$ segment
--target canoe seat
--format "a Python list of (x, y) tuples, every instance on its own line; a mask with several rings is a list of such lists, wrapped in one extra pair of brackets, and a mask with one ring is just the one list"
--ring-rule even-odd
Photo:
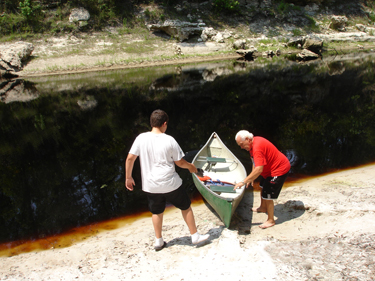
[(236, 193), (236, 190), (233, 190), (234, 186), (228, 186), (214, 185), (210, 185), (208, 186), (212, 191), (217, 192), (234, 193)]

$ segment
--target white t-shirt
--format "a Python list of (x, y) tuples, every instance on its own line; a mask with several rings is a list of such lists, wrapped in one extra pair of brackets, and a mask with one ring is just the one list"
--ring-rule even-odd
[(174, 161), (179, 161), (184, 157), (184, 153), (174, 138), (166, 134), (157, 134), (150, 132), (146, 132), (137, 136), (129, 152), (131, 154), (139, 156), (140, 160), (142, 180), (142, 187), (143, 191), (151, 193), (167, 193), (177, 189), (182, 185), (182, 180), (175, 170), (175, 165)]

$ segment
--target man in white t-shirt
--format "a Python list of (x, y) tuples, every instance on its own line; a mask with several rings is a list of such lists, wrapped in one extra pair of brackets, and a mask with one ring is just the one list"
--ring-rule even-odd
[(156, 251), (163, 249), (166, 245), (162, 237), (162, 231), (163, 215), (167, 201), (181, 210), (184, 219), (190, 231), (193, 244), (198, 244), (208, 239), (209, 235), (200, 235), (197, 231), (193, 212), (191, 206), (191, 201), (182, 185), (182, 180), (175, 170), (175, 164), (180, 167), (187, 169), (192, 173), (196, 173), (197, 169), (194, 164), (190, 163), (183, 159), (184, 154), (175, 139), (165, 133), (169, 119), (167, 113), (160, 109), (155, 111), (151, 114), (150, 123), (152, 128), (151, 132), (141, 133), (135, 140), (130, 150), (125, 164), (126, 172), (126, 176), (125, 185), (128, 190), (132, 191), (135, 185), (134, 179), (132, 177), (132, 172), (136, 158), (139, 156), (140, 160), (142, 183), (142, 190), (147, 194), (149, 210), (152, 214), (152, 220), (156, 237), (154, 247)]

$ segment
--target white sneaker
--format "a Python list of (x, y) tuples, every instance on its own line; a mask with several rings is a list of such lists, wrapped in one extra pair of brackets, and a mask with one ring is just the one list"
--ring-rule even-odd
[(159, 251), (163, 249), (166, 245), (166, 242), (162, 239), (164, 238), (156, 238), (155, 241), (154, 247), (155, 251)]
[(209, 234), (202, 235), (197, 232), (198, 233), (196, 233), (192, 235), (191, 236), (193, 245), (194, 244), (198, 244), (207, 240), (210, 236)]

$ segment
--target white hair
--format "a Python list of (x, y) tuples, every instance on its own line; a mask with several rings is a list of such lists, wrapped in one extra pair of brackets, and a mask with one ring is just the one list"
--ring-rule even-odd
[(249, 138), (251, 141), (253, 138), (253, 134), (246, 130), (241, 130), (236, 134), (235, 139), (237, 142), (237, 138), (240, 137), (243, 142), (246, 139), (244, 138)]

